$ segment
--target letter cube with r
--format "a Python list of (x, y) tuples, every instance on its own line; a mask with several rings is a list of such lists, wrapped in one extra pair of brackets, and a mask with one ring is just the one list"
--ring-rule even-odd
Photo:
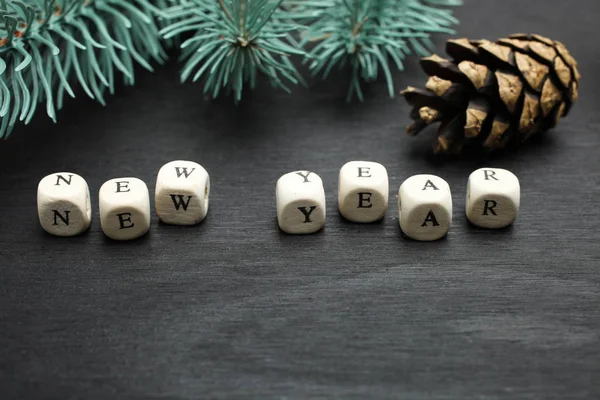
[(504, 169), (494, 168), (480, 168), (470, 174), (467, 185), (466, 202), (466, 214), (469, 221), (475, 225), (486, 228), (501, 228), (512, 224), (516, 218), (518, 214), (520, 206), (520, 186), (518, 178), (511, 172)]
[(179, 160), (167, 163), (159, 170), (156, 181), (155, 198), (156, 213), (164, 223), (180, 225), (195, 225), (202, 221), (207, 215), (209, 204), (210, 180), (209, 175), (203, 167), (195, 162)]
[(148, 232), (150, 225), (150, 209), (149, 192), (147, 186), (142, 180), (132, 177), (110, 179), (102, 185), (99, 192), (99, 207), (101, 227), (105, 235), (115, 240), (129, 240), (137, 238), (144, 235)]
[(58, 172), (46, 176), (38, 183), (37, 198), (38, 216), (41, 225), (46, 232), (57, 236), (75, 236), (87, 230), (91, 222), (90, 194), (87, 182), (79, 175), (68, 172)]
[(348, 220), (355, 222), (367, 223), (377, 221), (384, 217), (388, 207), (389, 187), (389, 183), (387, 171), (385, 167), (379, 163), (363, 161), (352, 161), (347, 163), (340, 169), (338, 187), (338, 207), (341, 214)]
[(326, 216), (326, 203), (323, 183), (320, 177), (315, 173), (308, 171), (295, 171), (284, 175), (279, 178), (276, 185), (276, 198), (277, 218), (280, 229), (289, 234), (307, 234), (316, 232), (324, 227)]
[(413, 239), (423, 241), (430, 241), (440, 239), (446, 235), (452, 222), (452, 200), (450, 188), (447, 182), (438, 176), (421, 174), (412, 176), (404, 181), (399, 188), (398, 201), (399, 223), (404, 234)]

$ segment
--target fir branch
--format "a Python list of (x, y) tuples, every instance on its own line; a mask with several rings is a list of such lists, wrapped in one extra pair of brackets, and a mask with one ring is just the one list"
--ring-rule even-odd
[(182, 58), (186, 61), (181, 73), (181, 82), (191, 78), (193, 82), (205, 77), (204, 93), (211, 93), (213, 97), (218, 97), (222, 90), (233, 94), (235, 103), (241, 101), (244, 85), (249, 83), (251, 90), (255, 87), (258, 71), (267, 77), (273, 86), (289, 92), (286, 83), (298, 84), (304, 81), (290, 60), (290, 55), (305, 55), (304, 51), (296, 47), (291, 39), (291, 34), (297, 30), (298, 25), (289, 22), (286, 10), (280, 7), (282, 0), (183, 0), (176, 5), (165, 10), (166, 14), (176, 21), (161, 30), (163, 37), (168, 39), (192, 32), (192, 36), (182, 41)]
[(105, 92), (114, 93), (116, 74), (122, 75), (125, 85), (134, 85), (134, 66), (138, 64), (152, 72), (151, 60), (162, 62), (166, 57), (160, 43), (154, 15), (161, 11), (149, 0), (0, 0), (0, 138), (7, 138), (17, 122), (30, 123), (39, 103), (45, 103), (46, 114), (56, 123), (56, 111), (62, 108), (65, 93), (75, 98), (74, 84), (78, 84), (89, 97), (105, 105)]
[(463, 4), (460, 0), (288, 0), (287, 5), (293, 11), (294, 18), (311, 25), (303, 34), (302, 45), (314, 44), (306, 60), (313, 75), (321, 75), (324, 80), (335, 67), (342, 68), (349, 65), (352, 71), (352, 76), (348, 91), (347, 101), (355, 95), (362, 101), (361, 80), (366, 82), (378, 79), (379, 74), (383, 72), (390, 97), (394, 97), (394, 87), (392, 73), (394, 67), (401, 72), (404, 68), (403, 61), (412, 51), (421, 56), (429, 55), (434, 47), (430, 39), (432, 33), (454, 33), (450, 26), (457, 23), (450, 10), (437, 8), (441, 6), (457, 6)]

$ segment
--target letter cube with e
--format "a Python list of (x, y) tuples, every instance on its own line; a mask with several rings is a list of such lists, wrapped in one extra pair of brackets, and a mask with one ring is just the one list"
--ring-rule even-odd
[(38, 184), (37, 197), (38, 216), (42, 228), (49, 233), (58, 236), (75, 236), (87, 230), (91, 222), (90, 194), (87, 182), (79, 175), (68, 172), (57, 172), (44, 177)]
[(142, 180), (132, 177), (110, 179), (102, 185), (99, 192), (99, 207), (101, 226), (106, 236), (115, 240), (130, 240), (142, 236), (148, 232), (150, 225), (150, 211), (149, 192), (147, 186)]
[(469, 221), (475, 225), (486, 228), (501, 228), (509, 225), (513, 223), (519, 213), (520, 201), (520, 186), (518, 178), (511, 172), (504, 169), (492, 168), (481, 168), (471, 173), (468, 179), (466, 198), (466, 214)]
[(158, 172), (155, 191), (155, 202), (156, 212), (163, 223), (181, 225), (194, 225), (202, 221), (207, 215), (209, 203), (210, 181), (207, 171), (199, 164), (189, 161), (177, 160), (165, 164)]
[(338, 208), (343, 217), (351, 221), (365, 223), (372, 222), (382, 219), (388, 209), (389, 183), (387, 171), (385, 167), (379, 163), (363, 161), (352, 161), (345, 164), (340, 170), (338, 188)]
[(316, 174), (309, 171), (295, 171), (284, 175), (278, 179), (276, 186), (276, 202), (278, 223), (281, 230), (290, 234), (307, 234), (316, 232), (324, 227), (326, 216), (326, 202), (324, 189), (322, 179)]
[(400, 186), (398, 198), (399, 223), (404, 234), (413, 239), (421, 241), (431, 241), (439, 239), (446, 235), (452, 222), (452, 201), (450, 188), (447, 182), (438, 176), (422, 174), (409, 177)]

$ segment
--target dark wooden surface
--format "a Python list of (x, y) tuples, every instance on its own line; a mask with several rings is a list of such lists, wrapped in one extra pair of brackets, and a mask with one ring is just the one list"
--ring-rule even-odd
[[(68, 103), (56, 125), (40, 114), (32, 125), (19, 129), (0, 147), (0, 399), (21, 399), (378, 398), (425, 399), (591, 399), (600, 397), (600, 159), (600, 70), (597, 22), (600, 6), (597, 1), (470, 1), (458, 11), (460, 36), (492, 39), (516, 32), (536, 32), (563, 41), (579, 61), (583, 77), (580, 101), (558, 128), (519, 151), (487, 159), (438, 160), (428, 155), (433, 131), (413, 140), (403, 133), (409, 110), (400, 98), (388, 99), (382, 82), (370, 86), (365, 104), (344, 104), (346, 81), (311, 82), (311, 89), (297, 88), (292, 97), (263, 85), (237, 109), (226, 100), (210, 102), (202, 98), (199, 86), (179, 84), (175, 60), (155, 74), (141, 73), (136, 88), (120, 88), (106, 108), (82, 97)], [(97, 194), (103, 181), (120, 176), (139, 176), (153, 192), (158, 167), (175, 158), (199, 161), (211, 174), (213, 186), (209, 216), (199, 227), (164, 226), (153, 216), (150, 234), (138, 241), (117, 244), (105, 238), (99, 227)], [(454, 223), (446, 240), (418, 244), (400, 237), (395, 196), (402, 180), (416, 173), (436, 173), (450, 182), (454, 201)], [(36, 216), (36, 185), (44, 175), (61, 170), (75, 171), (87, 178), (93, 198), (93, 221), (89, 232), (79, 238), (56, 238), (43, 233)], [(513, 228), (489, 232), (469, 226), (463, 212), (466, 178), (471, 171), (482, 166), (505, 167), (519, 176), (522, 187), (522, 210)], [(277, 230), (274, 199), (275, 180), (284, 173), (302, 167), (320, 174), (326, 185), (328, 216), (325, 231), (311, 236), (287, 236)], [(383, 222), (367, 226), (343, 222), (336, 210), (337, 172), (345, 161), (363, 159), (382, 162), (390, 172), (390, 208)], [(397, 74), (397, 91), (407, 85), (422, 85), (425, 79), (412, 57), (404, 74)], [(443, 50), (443, 36), (435, 39)]]

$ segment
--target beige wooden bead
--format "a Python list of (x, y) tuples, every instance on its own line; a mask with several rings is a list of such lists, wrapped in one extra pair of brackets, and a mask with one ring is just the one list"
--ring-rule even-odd
[(148, 232), (150, 225), (150, 209), (149, 194), (147, 186), (142, 180), (134, 177), (125, 177), (112, 179), (104, 183), (101, 187), (99, 193), (99, 207), (101, 226), (104, 233), (110, 238), (117, 240), (129, 240), (137, 238), (144, 235)]
[(58, 236), (74, 236), (82, 233), (89, 228), (91, 221), (90, 193), (88, 185), (84, 178), (71, 172), (58, 172), (46, 176), (39, 182), (37, 192), (37, 205), (39, 221), (43, 229), (49, 233)]
[(294, 171), (281, 176), (278, 180), (276, 186), (276, 196), (277, 218), (280, 229), (289, 234), (308, 234), (316, 232), (322, 229), (325, 225), (326, 213), (326, 202), (324, 189), (322, 180), (318, 175), (313, 172), (307, 171)]
[(452, 200), (450, 188), (447, 182), (441, 178), (434, 175), (421, 174), (409, 177), (400, 185), (398, 199), (399, 223), (404, 234), (413, 239), (421, 241), (432, 241), (444, 237), (448, 232), (452, 222)]
[(481, 168), (472, 172), (468, 179), (466, 197), (466, 205), (465, 209), (468, 220), (475, 225), (486, 228), (502, 228), (512, 224), (515, 220), (519, 212), (520, 204), (520, 186), (518, 178), (511, 172), (505, 169), (493, 168)]
[(181, 225), (194, 225), (202, 221), (207, 215), (209, 205), (210, 181), (208, 172), (200, 165), (194, 162), (181, 160), (176, 160), (165, 164), (158, 172), (155, 191), (155, 206), (157, 214), (163, 223)]
[(361, 161), (352, 161), (347, 163), (340, 169), (338, 187), (338, 207), (339, 211), (343, 217), (350, 221), (363, 223), (367, 223), (377, 221), (383, 218), (388, 208), (389, 186), (388, 174), (386, 168), (382, 165), (375, 162)]

